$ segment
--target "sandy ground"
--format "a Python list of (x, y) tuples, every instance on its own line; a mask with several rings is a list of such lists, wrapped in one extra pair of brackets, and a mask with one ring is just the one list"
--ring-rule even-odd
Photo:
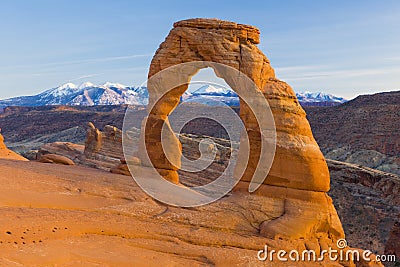
[[(257, 217), (273, 216), (275, 203), (266, 201), (261, 202), (256, 197), (231, 195), (210, 205), (197, 208), (177, 208), (158, 203), (142, 192), (131, 177), (113, 174), (89, 168), (7, 160), (0, 160), (0, 266), (238, 266), (279, 266), (283, 264), (260, 263), (257, 258), (257, 251), (266, 245), (273, 246), (282, 246), (281, 241), (267, 239), (260, 236), (256, 225), (252, 222), (257, 221)], [(313, 266), (309, 263), (305, 266)]]

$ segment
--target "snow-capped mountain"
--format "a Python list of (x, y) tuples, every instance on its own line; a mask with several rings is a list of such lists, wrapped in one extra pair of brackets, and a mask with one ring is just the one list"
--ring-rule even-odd
[(108, 82), (101, 85), (96, 85), (90, 82), (86, 82), (78, 86), (72, 83), (67, 83), (55, 88), (50, 89), (37, 95), (17, 97), (3, 100), (0, 100), (0, 107), (11, 106), (33, 106), (56, 105), (118, 105), (122, 104), (143, 105), (147, 104), (148, 98), (147, 88), (143, 87), (129, 87), (121, 84)]
[(186, 91), (182, 98), (183, 102), (194, 102), (214, 106), (226, 105), (231, 106), (239, 106), (239, 100), (238, 96), (232, 89), (221, 86), (215, 85), (205, 85), (191, 92)]
[(347, 100), (341, 97), (337, 97), (331, 94), (327, 94), (320, 92), (312, 92), (306, 91), (304, 92), (296, 93), (296, 95), (299, 101), (302, 105), (319, 105), (317, 104), (326, 106), (337, 105), (342, 103), (347, 102)]
[(237, 95), (232, 89), (221, 86), (214, 84), (206, 84), (208, 85), (204, 85), (197, 89), (191, 92), (191, 95), (200, 95), (205, 96), (203, 95), (216, 96), (236, 97), (237, 97)]
[[(221, 105), (225, 104), (231, 106), (239, 106), (239, 101), (238, 96), (232, 89), (216, 85), (205, 85), (190, 93), (185, 93), (183, 97), (183, 101), (188, 102), (197, 102), (209, 105)], [(305, 92), (295, 93), (300, 103), (305, 106), (331, 106), (340, 104), (346, 102), (347, 100), (341, 97), (337, 97), (333, 95), (320, 92)]]
[[(89, 82), (85, 82), (78, 86), (72, 83), (67, 83), (34, 96), (24, 96), (0, 100), (0, 108), (8, 106), (34, 106), (57, 105), (119, 105), (123, 104), (140, 105), (147, 105), (148, 101), (148, 92), (146, 87), (131, 87), (116, 83), (107, 82), (101, 85), (96, 85)], [(220, 105), (239, 106), (239, 99), (236, 93), (229, 88), (213, 84), (206, 84), (194, 90), (188, 91), (182, 96), (182, 101), (187, 102), (195, 102), (213, 106)], [(320, 92), (318, 93), (305, 92), (296, 94), (299, 100), (302, 105), (321, 105), (325, 106), (334, 105), (346, 102), (344, 98), (338, 97)]]

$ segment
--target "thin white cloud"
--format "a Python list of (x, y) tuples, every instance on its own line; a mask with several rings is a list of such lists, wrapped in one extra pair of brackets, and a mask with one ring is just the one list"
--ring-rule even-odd
[(400, 61), (400, 56), (396, 56), (392, 57), (387, 57), (384, 59), (390, 62), (395, 61)]
[(326, 68), (328, 66), (320, 65), (297, 65), (299, 66), (295, 66), (277, 67), (273, 69), (278, 72), (292, 72), (292, 71), (296, 72), (306, 70), (313, 70), (322, 68)]
[(85, 63), (102, 62), (106, 62), (113, 61), (130, 59), (135, 58), (149, 57), (153, 55), (154, 54), (151, 53), (147, 54), (139, 54), (122, 56), (110, 57), (99, 58), (82, 60), (72, 61), (68, 62), (64, 62), (64, 64), (78, 64)]
[(373, 76), (377, 76), (387, 74), (396, 73), (400, 75), (400, 67), (396, 66), (392, 67), (372, 68), (360, 69), (348, 69), (332, 70), (312, 69), (312, 67), (306, 66), (303, 68), (297, 66), (292, 68), (288, 68), (278, 73), (279, 77), (284, 79), (294, 81), (307, 80), (322, 79), (330, 77), (345, 78), (352, 77)]
[(149, 68), (149, 66), (141, 66), (139, 67), (135, 67), (121, 68), (117, 69), (119, 68), (108, 69), (104, 71), (106, 72), (118, 72), (131, 71), (144, 70), (148, 70)]
[(95, 77), (103, 75), (103, 73), (100, 73), (96, 74), (89, 74), (80, 76), (69, 80), (69, 82), (78, 81), (84, 79)]
[(117, 61), (131, 59), (136, 58), (140, 58), (149, 57), (153, 55), (154, 54), (151, 53), (147, 54), (135, 54), (122, 56), (106, 57), (100, 58), (96, 58), (77, 60), (70, 61), (56, 62), (39, 64), (27, 65), (19, 65), (0, 68), (3, 69), (16, 69), (20, 68), (45, 67), (55, 67), (71, 65), (86, 64), (92, 63), (107, 62)]

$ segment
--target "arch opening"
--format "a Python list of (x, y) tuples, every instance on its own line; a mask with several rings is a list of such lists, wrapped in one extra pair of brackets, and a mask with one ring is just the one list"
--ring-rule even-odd
[[(235, 176), (237, 182), (241, 178), (251, 182), (257, 172), (256, 188), (260, 185), (265, 178), (272, 162), (270, 158), (270, 164), (258, 171), (262, 154), (263, 140), (262, 132), (267, 130), (273, 120), (271, 111), (261, 115), (264, 122), (264, 129), (259, 125), (260, 118), (257, 118), (250, 105), (259, 107), (263, 104), (268, 107), (268, 104), (261, 92), (251, 79), (236, 69), (225, 65), (213, 62), (190, 62), (172, 66), (162, 71), (163, 74), (152, 81), (148, 81), (150, 97), (148, 111), (149, 116), (145, 119), (144, 130), (147, 133), (143, 135), (145, 151), (151, 151), (148, 155), (150, 160), (145, 163), (156, 168), (159, 174), (169, 181), (176, 184), (180, 183), (178, 172), (182, 167), (182, 144), (176, 136), (170, 122), (170, 116), (180, 103), (182, 97), (188, 88), (193, 76), (201, 70), (208, 67), (212, 69), (217, 77), (223, 79), (239, 97), (239, 116), (228, 106), (229, 111), (235, 114), (244, 127), (232, 127), (233, 138), (229, 140), (240, 140), (238, 160), (234, 171), (230, 172), (228, 176)], [(274, 148), (264, 153), (263, 157), (271, 157), (274, 152)], [(275, 134), (270, 126), (269, 133)], [(207, 118), (216, 115), (208, 113)], [(172, 70), (177, 67), (180, 71)], [(173, 89), (166, 89), (168, 87)]]
[[(177, 134), (182, 147), (181, 168), (177, 171), (179, 176), (179, 183), (188, 186), (200, 186), (205, 185), (217, 179), (227, 169), (230, 159), (235, 165), (240, 139), (240, 135), (230, 135), (235, 140), (230, 140), (229, 132), (236, 131), (240, 131), (244, 129), (242, 121), (237, 119), (233, 119), (232, 116), (238, 117), (239, 103), (239, 99), (237, 95), (223, 79), (217, 77), (212, 68), (205, 68), (199, 70), (191, 79), (188, 85), (188, 89), (182, 95), (180, 104), (171, 113), (168, 117), (172, 130)], [(215, 118), (210, 118), (209, 112), (214, 113)], [(207, 162), (209, 164), (201, 164)]]
[[(245, 129), (240, 135), (240, 144), (236, 169), (242, 169), (243, 173), (235, 172), (233, 177), (249, 183), (249, 191), (254, 192), (261, 184), (298, 189), (325, 192), (329, 189), (329, 173), (321, 153), (312, 135), (311, 129), (291, 87), (287, 84), (275, 78), (274, 71), (265, 55), (258, 49), (259, 37), (259, 30), (252, 26), (213, 19), (191, 19), (177, 22), (153, 57), (148, 76), (149, 101), (148, 115), (142, 123), (138, 155), (141, 161), (141, 166), (146, 166), (155, 171), (156, 175), (145, 175), (141, 172), (133, 173), (135, 179), (148, 194), (165, 203), (182, 206), (197, 206), (215, 201), (233, 188), (227, 179), (226, 185), (222, 190), (211, 188), (212, 194), (206, 194), (214, 182), (202, 187), (197, 187), (190, 190), (180, 186), (177, 170), (181, 168), (181, 160), (182, 148), (170, 125), (169, 116), (179, 104), (181, 96), (188, 88), (188, 84), (198, 71), (207, 67), (212, 68), (216, 76), (224, 79), (229, 86), (239, 95), (240, 117)], [(156, 186), (149, 177), (160, 176)], [(241, 158), (246, 152), (249, 157)], [(176, 193), (180, 197), (172, 197)], [(143, 184), (150, 187), (143, 188)]]

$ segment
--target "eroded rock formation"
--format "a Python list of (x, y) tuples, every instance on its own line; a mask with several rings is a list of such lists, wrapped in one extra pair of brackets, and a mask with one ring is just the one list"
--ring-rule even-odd
[[(160, 46), (151, 63), (149, 74), (149, 78), (167, 68), (184, 62), (203, 61), (219, 63), (236, 69), (248, 76), (261, 91), (269, 102), (274, 116), (278, 137), (277, 151), (271, 172), (265, 184), (323, 192), (329, 191), (329, 173), (323, 156), (312, 135), (310, 127), (303, 110), (297, 101), (294, 91), (287, 84), (276, 79), (273, 70), (264, 54), (256, 46), (259, 42), (259, 30), (251, 26), (211, 19), (191, 19), (176, 23), (164, 42)], [(161, 154), (162, 148), (158, 146), (157, 133), (164, 124), (168, 125), (168, 116), (178, 103), (181, 95), (187, 88), (187, 84), (172, 90), (160, 100), (150, 112), (146, 130), (153, 139), (145, 140), (152, 145), (146, 147), (154, 159), (152, 163), (156, 168), (163, 169), (177, 170), (180, 166), (174, 166)], [(241, 117), (251, 138), (250, 142), (251, 157), (245, 174), (241, 180), (249, 181), (253, 173), (259, 157), (260, 135), (259, 127), (252, 112), (245, 103), (241, 100)], [(236, 85), (232, 78), (216, 71), (217, 76), (225, 79), (234, 91)], [(152, 95), (157, 94), (149, 84), (150, 103), (155, 100)], [(291, 162), (292, 168), (287, 168), (287, 162)], [(190, 81), (191, 75), (186, 78)], [(193, 70), (193, 75), (198, 70)]]
[(102, 131), (95, 127), (93, 123), (90, 122), (88, 125), (87, 135), (85, 143), (85, 147), (84, 151), (86, 166), (91, 163), (98, 167), (98, 168), (108, 170), (118, 163), (123, 154), (122, 145), (122, 131), (115, 127), (114, 126), (106, 125)]
[(9, 149), (7, 147), (4, 142), (4, 138), (2, 134), (1, 133), (1, 127), (0, 130), (0, 158), (5, 159), (20, 160), (24, 161), (28, 161), (28, 160), (20, 155)]
[[(88, 122), (87, 137), (86, 135), (85, 145), (76, 144), (68, 142), (58, 142), (48, 143), (40, 147), (40, 148), (36, 154), (36, 159), (40, 160), (40, 159), (49, 154), (59, 155), (67, 158), (71, 160), (76, 164), (101, 169), (107, 171), (113, 170), (113, 172), (128, 175), (130, 176), (125, 160), (123, 159), (122, 140), (122, 131), (114, 126), (106, 125), (102, 131), (93, 124), (94, 123)], [(131, 136), (139, 138), (140, 130), (136, 129), (136, 133), (130, 132)]]
[[(181, 63), (200, 61), (206, 62), (202, 67), (212, 67), (217, 76), (223, 78), (235, 91), (239, 89), (235, 79), (208, 62), (212, 62), (225, 65), (235, 69), (250, 78), (269, 103), (275, 122), (277, 134), (276, 154), (271, 169), (263, 184), (254, 194), (276, 199), (280, 211), (274, 219), (268, 218), (260, 222), (260, 233), (271, 238), (283, 237), (288, 238), (318, 238), (332, 241), (344, 236), (341, 224), (330, 199), (326, 194), (329, 189), (329, 172), (324, 158), (313, 136), (304, 111), (301, 107), (292, 88), (287, 84), (275, 78), (274, 71), (265, 55), (256, 46), (259, 42), (259, 30), (251, 26), (213, 19), (191, 19), (177, 22), (157, 51), (151, 63), (149, 74), (149, 78), (163, 70)], [(180, 166), (181, 145), (170, 129), (168, 116), (178, 104), (180, 97), (189, 86), (185, 84), (174, 88), (158, 100), (159, 92), (151, 82), (148, 86), (150, 99), (148, 104), (155, 106), (149, 112), (146, 125), (142, 125), (147, 152), (153, 166), (168, 180), (178, 183), (179, 179), (175, 174)], [(245, 190), (254, 173), (261, 155), (261, 139), (266, 137), (262, 135), (254, 114), (247, 104), (241, 98), (240, 107), (240, 115), (248, 133), (250, 145), (250, 155), (245, 172), (235, 190), (240, 191)], [(164, 154), (161, 142), (161, 129), (164, 125), (171, 133), (168, 137), (168, 146), (175, 146), (175, 158), (171, 160)], [(181, 79), (189, 81), (199, 69), (194, 69), (185, 73), (179, 73)], [(146, 157), (141, 154), (142, 164), (148, 164)]]
[(44, 154), (46, 155), (42, 155), (39, 159), (38, 158), (39, 162), (46, 163), (58, 164), (65, 165), (75, 165), (74, 161), (73, 161), (67, 157), (55, 154)]
[[(124, 175), (129, 176), (131, 176), (131, 174), (130, 172), (126, 161), (125, 158), (121, 158), (120, 161), (120, 163), (110, 169), (111, 174), (112, 173)], [(137, 165), (140, 165), (140, 160), (137, 158), (135, 158)]]
[(43, 155), (52, 154), (54, 154), (64, 156), (72, 160), (77, 164), (81, 164), (84, 159), (83, 155), (84, 153), (84, 145), (81, 145), (68, 142), (55, 142), (51, 143), (48, 143), (42, 146), (41, 146), (36, 155), (36, 159), (40, 159)]

